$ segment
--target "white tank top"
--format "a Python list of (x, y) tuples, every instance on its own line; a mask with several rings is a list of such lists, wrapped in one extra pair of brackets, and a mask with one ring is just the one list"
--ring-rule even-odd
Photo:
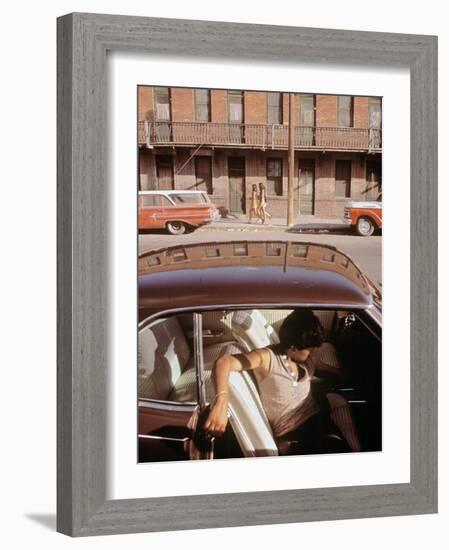
[(319, 407), (313, 398), (311, 392), (311, 381), (315, 368), (315, 362), (311, 356), (304, 364), (298, 365), (298, 369), (304, 369), (304, 375), (298, 380), (291, 375), (285, 355), (283, 361), (282, 356), (275, 350), (268, 348), (270, 355), (270, 366), (268, 375), (258, 383), (261, 400), (275, 436), (278, 437), (291, 431), (298, 427), (319, 411)]

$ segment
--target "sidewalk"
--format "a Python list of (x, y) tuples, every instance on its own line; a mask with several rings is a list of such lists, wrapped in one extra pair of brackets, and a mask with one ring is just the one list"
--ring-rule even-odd
[(349, 231), (349, 226), (340, 219), (320, 218), (313, 216), (300, 216), (294, 220), (293, 226), (288, 227), (285, 218), (271, 218), (268, 223), (263, 224), (259, 221), (253, 220), (251, 224), (246, 217), (226, 217), (207, 225), (201, 227), (200, 231), (211, 231), (219, 229), (230, 231), (266, 231), (303, 232), (326, 231), (341, 231), (345, 232)]

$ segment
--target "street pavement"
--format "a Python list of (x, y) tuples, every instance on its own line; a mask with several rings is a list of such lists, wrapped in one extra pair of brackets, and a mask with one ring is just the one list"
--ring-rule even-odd
[(354, 234), (345, 226), (335, 227), (335, 223), (328, 226), (332, 229), (320, 229), (310, 230), (305, 227), (301, 228), (297, 225), (290, 228), (280, 224), (260, 225), (237, 222), (226, 222), (221, 221), (198, 229), (193, 232), (178, 236), (168, 234), (164, 231), (158, 231), (139, 233), (139, 254), (152, 250), (169, 246), (194, 243), (220, 241), (251, 240), (289, 240), (293, 242), (305, 242), (320, 243), (334, 246), (349, 255), (356, 264), (375, 282), (381, 284), (382, 278), (382, 237), (378, 235), (367, 237), (361, 237)]

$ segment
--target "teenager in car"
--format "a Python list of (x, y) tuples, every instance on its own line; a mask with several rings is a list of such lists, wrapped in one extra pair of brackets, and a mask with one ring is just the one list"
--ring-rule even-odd
[(330, 410), (325, 399), (316, 397), (312, 388), (312, 378), (320, 369), (319, 355), (316, 351), (324, 341), (324, 330), (318, 318), (308, 309), (297, 309), (285, 318), (279, 332), (279, 343), (245, 353), (223, 356), (215, 362), (212, 373), (213, 381), (216, 393), (204, 427), (211, 436), (218, 436), (224, 433), (228, 419), (228, 379), (231, 371), (252, 370), (257, 383), (261, 400), (281, 454), (299, 454), (341, 452), (349, 451), (348, 445), (342, 434), (330, 417)]

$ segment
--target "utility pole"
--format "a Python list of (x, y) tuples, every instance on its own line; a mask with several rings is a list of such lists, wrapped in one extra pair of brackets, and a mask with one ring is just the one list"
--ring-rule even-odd
[(295, 94), (291, 93), (289, 95), (289, 130), (288, 149), (289, 153), (288, 158), (288, 203), (287, 222), (287, 226), (293, 225), (294, 217), (294, 191), (293, 187), (294, 169), (294, 155), (295, 135), (294, 112), (294, 104)]

